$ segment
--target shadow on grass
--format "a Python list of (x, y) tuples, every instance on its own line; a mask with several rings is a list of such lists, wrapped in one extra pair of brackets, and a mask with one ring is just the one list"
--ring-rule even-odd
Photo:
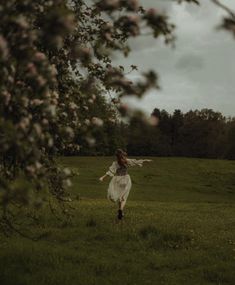
[(97, 225), (97, 223), (93, 217), (92, 217), (88, 219), (86, 223), (86, 226), (89, 227), (96, 227)]
[(183, 233), (173, 232), (169, 232), (158, 229), (156, 227), (152, 226), (146, 226), (142, 228), (141, 228), (139, 232), (141, 239), (147, 242), (149, 247), (156, 250), (163, 249), (180, 249), (184, 248), (186, 249), (192, 246), (193, 239), (190, 235)]
[(234, 281), (235, 281), (234, 272), (234, 268), (231, 267), (233, 266), (226, 266), (226, 267), (223, 265), (219, 266), (215, 265), (203, 270), (203, 275), (205, 280), (214, 284), (235, 284)]

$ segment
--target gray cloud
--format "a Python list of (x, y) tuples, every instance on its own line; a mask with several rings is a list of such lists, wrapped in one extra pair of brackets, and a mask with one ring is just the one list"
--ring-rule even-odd
[[(164, 46), (161, 40), (156, 41), (147, 36), (130, 42), (135, 51), (129, 58), (125, 59), (120, 58), (116, 60), (118, 64), (122, 64), (127, 67), (131, 64), (135, 64), (139, 66), (139, 72), (145, 71), (149, 69), (153, 69), (159, 72), (161, 79), (162, 91), (151, 91), (143, 100), (131, 99), (130, 103), (134, 106), (139, 107), (148, 112), (152, 111), (153, 107), (165, 108), (169, 111), (179, 108), (185, 111), (189, 109), (202, 108), (211, 108), (219, 110), (228, 115), (235, 115), (235, 96), (234, 92), (235, 84), (234, 80), (235, 68), (235, 41), (230, 34), (215, 29), (222, 17), (225, 13), (216, 7), (209, 1), (202, 1), (201, 7), (188, 4), (183, 4), (179, 5), (170, 1), (164, 1), (148, 0), (143, 2), (144, 6), (165, 9), (169, 14), (171, 20), (178, 26), (176, 31), (177, 37), (176, 48), (172, 49)], [(235, 10), (235, 0), (223, 0), (223, 3), (229, 6)], [(133, 73), (132, 78), (139, 77), (138, 73)]]
[(196, 54), (190, 53), (185, 55), (184, 55), (177, 61), (175, 66), (177, 69), (181, 69), (187, 71), (191, 71), (199, 69), (202, 69), (204, 65), (204, 61), (203, 57)]

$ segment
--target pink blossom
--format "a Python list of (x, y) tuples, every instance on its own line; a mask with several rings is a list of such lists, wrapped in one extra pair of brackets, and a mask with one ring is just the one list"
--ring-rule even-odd
[(153, 17), (157, 14), (157, 10), (154, 8), (150, 8), (149, 10), (148, 8), (147, 14), (148, 16)]
[(28, 63), (27, 66), (28, 71), (29, 71), (31, 76), (36, 76), (37, 74), (37, 69), (35, 65), (33, 64), (35, 63)]
[(159, 123), (159, 118), (156, 117), (156, 116), (152, 116), (148, 119), (148, 123), (152, 126), (157, 126)]
[(99, 5), (102, 9), (107, 10), (112, 9), (110, 10), (114, 9), (117, 9), (120, 5), (120, 0), (102, 0), (104, 1), (100, 1)]
[(137, 0), (128, 0), (128, 7), (132, 10), (137, 11), (139, 6), (139, 1)]
[(42, 61), (46, 60), (46, 55), (44, 53), (40, 52), (36, 52), (35, 55), (35, 60), (38, 61)]
[(139, 15), (129, 15), (128, 18), (129, 21), (133, 23), (137, 24), (137, 21), (138, 23), (140, 19)]

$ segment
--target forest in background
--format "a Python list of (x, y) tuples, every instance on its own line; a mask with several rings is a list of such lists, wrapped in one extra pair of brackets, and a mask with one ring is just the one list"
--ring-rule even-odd
[(93, 139), (92, 141), (83, 140), (79, 140), (80, 134), (77, 135), (76, 141), (80, 146), (80, 151), (71, 151), (68, 147), (61, 153), (65, 155), (113, 155), (116, 149), (121, 147), (127, 151), (129, 155), (144, 156), (174, 156), (189, 157), (208, 158), (235, 159), (235, 117), (227, 117), (222, 114), (211, 109), (193, 110), (184, 113), (180, 110), (175, 110), (172, 115), (166, 111), (155, 108), (150, 116), (158, 119), (159, 123), (153, 124), (138, 112), (130, 118), (129, 122), (124, 122), (115, 116), (115, 111), (104, 99), (95, 107), (93, 115), (93, 121), (96, 116), (103, 117), (103, 125), (93, 131), (91, 135)]

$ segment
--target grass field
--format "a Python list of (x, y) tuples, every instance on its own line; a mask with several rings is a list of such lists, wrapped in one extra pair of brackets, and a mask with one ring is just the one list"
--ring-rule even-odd
[(40, 240), (35, 242), (15, 235), (8, 238), (0, 236), (0, 285), (117, 285), (121, 284), (130, 285), (160, 284), (179, 285), (235, 284), (235, 161), (208, 160), (176, 158), (153, 158), (153, 162), (141, 168), (134, 168), (130, 169), (133, 185), (126, 208), (124, 221), (118, 224), (116, 220), (116, 206), (105, 199), (108, 182), (98, 183), (98, 177), (104, 174), (113, 158), (60, 158), (61, 164), (69, 166), (80, 174), (74, 178), (74, 184), (72, 188), (72, 202), (74, 218), (70, 222), (58, 221), (45, 209), (41, 214), (40, 223), (28, 226), (28, 230), (36, 234), (43, 234)]

